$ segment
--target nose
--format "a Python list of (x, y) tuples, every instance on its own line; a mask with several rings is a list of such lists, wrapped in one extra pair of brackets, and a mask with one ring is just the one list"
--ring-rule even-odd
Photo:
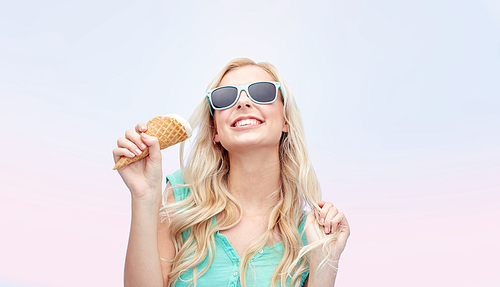
[(251, 101), (246, 92), (247, 91), (241, 91), (241, 92), (240, 96), (236, 105), (237, 109), (241, 109), (245, 107), (246, 108), (250, 108), (251, 106), (252, 101)]

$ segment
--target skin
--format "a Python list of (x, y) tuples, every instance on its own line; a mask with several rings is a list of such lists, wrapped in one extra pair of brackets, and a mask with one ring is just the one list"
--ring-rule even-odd
[[(243, 207), (241, 221), (230, 229), (222, 231), (238, 254), (242, 256), (246, 249), (261, 235), (265, 232), (270, 212), (278, 200), (275, 191), (280, 189), (279, 177), (280, 171), (278, 147), (281, 134), (288, 131), (289, 127), (283, 116), (283, 105), (280, 100), (268, 105), (254, 104), (243, 90), (238, 101), (232, 108), (214, 112), (215, 127), (213, 141), (222, 145), (228, 151), (231, 168), (229, 174), (231, 192)], [(162, 179), (161, 158), (158, 140), (145, 134), (146, 128), (145, 123), (139, 123), (134, 130), (127, 130), (125, 137), (118, 140), (118, 147), (113, 151), (115, 162), (122, 156), (133, 157), (141, 153), (148, 146), (150, 150), (150, 156), (120, 169), (119, 172), (131, 193), (132, 201), (132, 213), (131, 228), (125, 266), (125, 286), (166, 286), (171, 268), (170, 263), (160, 260), (160, 257), (169, 260), (174, 258), (175, 250), (169, 234), (169, 221), (160, 223), (158, 213), (161, 201), (161, 183)], [(313, 226), (320, 224), (322, 233), (329, 234), (340, 230), (338, 240), (329, 245), (333, 252), (332, 259), (338, 262), (350, 233), (349, 225), (344, 215), (330, 202), (319, 202), (320, 211), (318, 220), (314, 211), (307, 214), (305, 232), (309, 244), (321, 239)], [(231, 70), (223, 78), (219, 86), (248, 84), (259, 81), (275, 81), (272, 77), (258, 66), (246, 66)], [(318, 271), (316, 267), (323, 259), (324, 254), (316, 250), (311, 252), (310, 274), (307, 286), (334, 286), (336, 273), (332, 268), (325, 268)], [(256, 119), (257, 123), (237, 128), (234, 123), (242, 119)], [(277, 229), (276, 235), (269, 246), (281, 240)], [(171, 192), (166, 199), (169, 203), (175, 202)], [(256, 234), (250, 239), (247, 234)]]

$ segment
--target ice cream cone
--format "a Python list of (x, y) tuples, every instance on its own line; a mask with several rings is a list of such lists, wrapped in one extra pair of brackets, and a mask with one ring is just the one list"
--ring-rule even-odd
[[(160, 145), (160, 149), (164, 149), (168, 147), (184, 141), (191, 136), (192, 130), (188, 122), (178, 115), (172, 114), (155, 117), (148, 122), (146, 134), (158, 138)], [(123, 156), (118, 160), (113, 168), (115, 170), (137, 161), (149, 155), (149, 148), (146, 148), (141, 155), (130, 158)]]

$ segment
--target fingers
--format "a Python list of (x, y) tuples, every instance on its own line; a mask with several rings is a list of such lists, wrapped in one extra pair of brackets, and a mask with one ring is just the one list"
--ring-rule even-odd
[(325, 234), (330, 234), (336, 232), (343, 219), (345, 219), (343, 213), (340, 213), (336, 207), (332, 203), (328, 202), (319, 202), (318, 205), (321, 209), (319, 215), (319, 219), (320, 225), (323, 225)]
[(117, 142), (118, 148), (121, 149), (125, 149), (130, 153), (134, 154), (134, 156), (140, 155), (142, 152), (142, 150), (133, 142), (128, 139), (124, 138), (119, 138)]
[(331, 214), (330, 209), (333, 208), (333, 204), (329, 202), (324, 203), (324, 202), (317, 203), (321, 208), (319, 216), (319, 220), (320, 224), (324, 226), (325, 233), (329, 235), (330, 229), (330, 220), (335, 216)]
[(140, 155), (147, 147), (147, 146), (143, 141), (140, 134), (130, 129), (125, 132), (125, 137), (119, 138), (117, 142), (118, 148), (123, 148), (127, 149), (132, 153), (136, 155)]
[(161, 155), (159, 142), (158, 138), (154, 137), (155, 136), (150, 136), (144, 133), (141, 133), (140, 137), (143, 142), (149, 147), (149, 156), (151, 160), (155, 162), (159, 162), (161, 159)]
[(115, 162), (115, 163), (123, 156), (130, 158), (132, 158), (136, 156), (136, 155), (129, 150), (125, 148), (116, 148), (113, 150), (113, 154)]
[(135, 149), (134, 151), (130, 150), (138, 155), (142, 154), (142, 150), (146, 149), (147, 146), (146, 145), (141, 138), (140, 134), (133, 130), (127, 130), (125, 134), (126, 139), (127, 139), (136, 145)]
[(131, 129), (125, 132), (125, 137), (119, 138), (117, 141), (117, 148), (113, 150), (113, 155), (116, 163), (122, 155), (123, 156), (131, 158), (142, 154), (143, 150), (144, 150), (148, 147), (141, 138), (140, 132), (144, 132), (148, 129), (144, 123), (140, 123), (136, 126), (135, 131)]
[(138, 133), (139, 134), (147, 131), (147, 125), (141, 122), (142, 123), (138, 123), (135, 128), (136, 133)]
[(338, 231), (345, 220), (345, 216), (342, 212), (338, 212), (331, 221), (330, 233), (333, 233)]

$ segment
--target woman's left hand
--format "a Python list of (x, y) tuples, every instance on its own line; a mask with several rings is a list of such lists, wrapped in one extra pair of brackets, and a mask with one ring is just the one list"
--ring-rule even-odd
[(313, 225), (319, 225), (320, 232), (324, 232), (324, 234), (329, 235), (339, 231), (337, 239), (329, 244), (333, 250), (332, 254), (333, 257), (329, 259), (336, 261), (339, 260), (340, 256), (344, 249), (348, 238), (350, 234), (350, 228), (345, 215), (341, 212), (331, 203), (322, 201), (317, 204), (321, 208), (319, 214), (319, 220), (317, 220), (316, 210), (310, 211), (307, 216), (305, 226), (305, 234), (309, 245), (321, 239), (320, 234), (319, 235)]

